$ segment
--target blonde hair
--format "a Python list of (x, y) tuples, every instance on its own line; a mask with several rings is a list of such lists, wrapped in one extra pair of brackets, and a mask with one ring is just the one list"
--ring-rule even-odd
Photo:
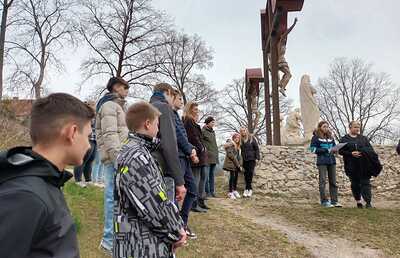
[(194, 118), (193, 109), (196, 107), (198, 107), (198, 103), (191, 101), (189, 101), (185, 106), (183, 110), (183, 117), (184, 119), (188, 119), (195, 120)]

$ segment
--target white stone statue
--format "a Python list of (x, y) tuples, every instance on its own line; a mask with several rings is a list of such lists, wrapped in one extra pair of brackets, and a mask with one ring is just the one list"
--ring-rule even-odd
[(304, 132), (305, 143), (309, 143), (313, 135), (313, 132), (317, 126), (320, 118), (320, 112), (315, 96), (316, 92), (315, 88), (311, 85), (310, 76), (308, 75), (303, 75), (301, 79), (300, 90), (300, 99), (302, 119), (303, 126)]
[(280, 129), (281, 139), (281, 143), (282, 145), (286, 145), (286, 137), (285, 133), (286, 134), (285, 130), (284, 115), (282, 114), (280, 114)]
[(294, 111), (290, 112), (287, 118), (285, 127), (285, 131), (284, 136), (285, 134), (285, 139), (284, 141), (286, 145), (299, 145), (303, 144), (304, 140), (301, 134), (301, 125), (302, 117), (301, 119), (300, 109), (296, 108)]

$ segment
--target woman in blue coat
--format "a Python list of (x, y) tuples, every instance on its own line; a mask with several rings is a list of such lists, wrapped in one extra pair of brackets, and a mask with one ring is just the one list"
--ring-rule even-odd
[[(310, 148), (313, 153), (317, 154), (317, 165), (319, 173), (319, 188), (321, 205), (325, 207), (342, 207), (338, 201), (338, 189), (336, 181), (336, 160), (332, 148), (336, 145), (329, 127), (328, 123), (325, 121), (321, 121), (318, 125), (317, 129), (314, 133), (314, 135), (312, 138)], [(328, 199), (325, 189), (326, 181), (327, 176), (329, 183), (329, 187), (330, 199)]]

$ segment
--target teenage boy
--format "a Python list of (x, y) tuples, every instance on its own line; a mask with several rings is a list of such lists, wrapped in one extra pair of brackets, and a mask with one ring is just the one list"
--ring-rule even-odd
[(160, 147), (153, 154), (156, 159), (159, 163), (163, 172), (164, 178), (167, 188), (168, 197), (172, 200), (176, 199), (178, 202), (183, 200), (186, 194), (186, 189), (184, 185), (184, 174), (181, 170), (178, 153), (177, 140), (175, 128), (175, 116), (172, 108), (173, 104), (174, 90), (168, 83), (161, 83), (154, 86), (153, 94), (149, 102), (154, 105), (161, 113), (159, 120), (159, 132), (158, 136), (160, 139)]
[(117, 156), (122, 146), (123, 141), (128, 137), (128, 130), (126, 126), (125, 117), (125, 107), (126, 103), (125, 98), (127, 96), (129, 85), (124, 79), (117, 77), (112, 77), (108, 82), (107, 87), (108, 93), (101, 98), (97, 104), (96, 111), (96, 134), (99, 152), (103, 166), (105, 187), (104, 194), (104, 224), (103, 237), (100, 244), (100, 248), (108, 254), (112, 254), (113, 232), (113, 201), (115, 165)]
[[(175, 90), (174, 93), (174, 98), (173, 107), (175, 118), (176, 132), (178, 148), (179, 157), (181, 168), (184, 174), (185, 186), (187, 190), (187, 193), (184, 199), (181, 209), (181, 216), (184, 222), (186, 232), (189, 238), (193, 239), (197, 238), (196, 234), (190, 230), (188, 226), (189, 214), (193, 203), (196, 199), (197, 195), (197, 189), (194, 177), (192, 172), (191, 165), (191, 160), (194, 164), (199, 162), (196, 151), (193, 145), (189, 143), (186, 131), (182, 121), (178, 113), (179, 110), (183, 108), (183, 102), (182, 97), (179, 91)], [(196, 208), (203, 209), (198, 207)]]
[(156, 138), (158, 131), (158, 119), (161, 114), (157, 109), (147, 102), (138, 102), (130, 107), (127, 113), (126, 122), (130, 132), (127, 142), (123, 147), (117, 161), (118, 171), (115, 178), (114, 241), (113, 258), (133, 257), (154, 258), (169, 258), (174, 256), (175, 249), (183, 245), (186, 239), (186, 235), (182, 219), (180, 218), (179, 211), (172, 200), (167, 197), (166, 189), (160, 169), (151, 154), (157, 147)]
[(94, 117), (94, 111), (78, 99), (67, 94), (57, 93), (35, 101), (32, 108), (30, 127), (30, 134), (33, 147), (16, 147), (0, 154), (0, 256), (10, 258), (29, 258), (64, 257), (79, 258), (79, 253), (75, 226), (64, 198), (61, 188), (73, 175), (65, 170), (66, 166), (82, 165), (85, 154), (90, 149), (89, 138), (91, 131), (91, 121)]

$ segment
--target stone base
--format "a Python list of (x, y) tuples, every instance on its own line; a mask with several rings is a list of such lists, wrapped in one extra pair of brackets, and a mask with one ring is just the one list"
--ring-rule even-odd
[[(318, 171), (316, 165), (316, 155), (308, 151), (308, 147), (300, 146), (260, 146), (262, 159), (256, 170), (253, 189), (254, 187), (258, 193), (271, 194), (282, 194), (290, 196), (299, 196), (308, 197), (318, 195)], [(379, 156), (384, 168), (380, 175), (376, 178), (372, 178), (373, 192), (376, 194), (387, 196), (400, 192), (400, 158), (395, 151), (394, 146), (374, 146)], [(343, 170), (342, 158), (339, 154), (336, 159), (337, 163), (337, 167), (336, 171), (339, 190), (339, 195), (351, 195), (350, 182)], [(327, 183), (327, 194), (329, 193)]]

